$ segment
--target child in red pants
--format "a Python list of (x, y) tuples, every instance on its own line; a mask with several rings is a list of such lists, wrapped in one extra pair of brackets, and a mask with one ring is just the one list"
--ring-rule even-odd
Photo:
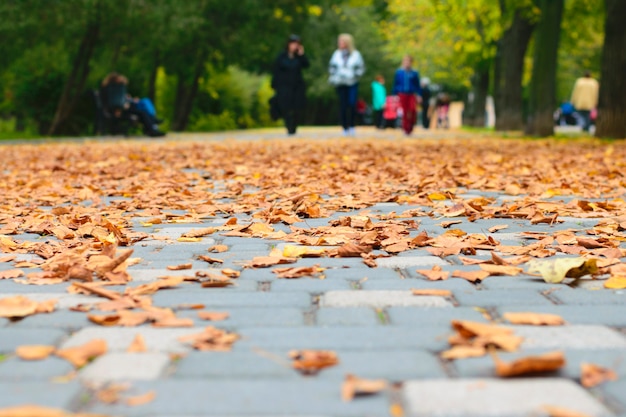
[(404, 131), (408, 136), (411, 133), (417, 120), (417, 112), (418, 96), (420, 93), (420, 80), (419, 73), (412, 68), (413, 59), (410, 55), (406, 55), (402, 61), (401, 68), (396, 71), (394, 79), (393, 90), (393, 94), (399, 96), (400, 102), (403, 112), (402, 126)]

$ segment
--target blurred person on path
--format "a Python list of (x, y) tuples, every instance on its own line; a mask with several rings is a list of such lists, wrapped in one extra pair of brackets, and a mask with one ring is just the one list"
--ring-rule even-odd
[(402, 127), (406, 135), (410, 135), (417, 120), (417, 112), (418, 96), (420, 93), (420, 80), (419, 73), (412, 68), (413, 59), (409, 54), (404, 56), (401, 67), (397, 70), (394, 78), (393, 91), (393, 95), (398, 95), (403, 112)]
[(589, 131), (591, 124), (591, 112), (597, 108), (599, 95), (599, 82), (593, 78), (588, 70), (583, 77), (577, 79), (574, 86), (571, 99), (571, 102), (574, 107), (583, 120), (583, 130), (587, 132)]
[(422, 109), (421, 113), (422, 117), (422, 125), (424, 129), (429, 129), (430, 125), (430, 121), (429, 112), (430, 102), (432, 94), (430, 88), (430, 82), (429, 78), (424, 77), (421, 81), (421, 105)]
[(374, 114), (374, 126), (379, 129), (383, 128), (383, 110), (385, 106), (386, 97), (385, 78), (379, 73), (371, 84), (372, 92), (372, 107)]
[(302, 70), (310, 66), (309, 61), (305, 54), (304, 49), (299, 36), (295, 35), (289, 35), (285, 49), (275, 60), (271, 85), (275, 91), (275, 95), (271, 101), (271, 105), (276, 107), (277, 115), (283, 118), (289, 135), (294, 135), (306, 104), (306, 86), (302, 74)]
[(329, 63), (329, 83), (335, 87), (338, 95), (340, 107), (340, 120), (344, 131), (344, 135), (355, 136), (355, 131), (357, 108), (358, 84), (361, 77), (365, 71), (365, 67), (363, 59), (360, 53), (355, 47), (353, 37), (349, 34), (341, 34), (338, 38), (338, 48), (333, 54)]

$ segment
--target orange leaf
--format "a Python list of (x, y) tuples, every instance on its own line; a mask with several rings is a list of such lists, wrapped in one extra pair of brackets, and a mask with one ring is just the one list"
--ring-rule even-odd
[(492, 351), (492, 356), (495, 362), (497, 375), (501, 377), (509, 377), (535, 374), (539, 373), (552, 372), (562, 368), (565, 364), (565, 358), (562, 352), (558, 351), (546, 353), (541, 355), (523, 357), (512, 362), (508, 363), (504, 362)]
[(228, 251), (228, 246), (226, 245), (215, 245), (208, 248), (208, 252), (219, 253), (225, 252)]
[(147, 349), (144, 338), (142, 334), (138, 333), (136, 335), (126, 351), (129, 353), (138, 353), (145, 352), (148, 350)]
[(604, 287), (608, 289), (613, 289), (617, 290), (622, 289), (626, 289), (626, 276), (613, 276), (608, 279), (608, 280), (604, 282)]
[(443, 271), (440, 266), (435, 266), (430, 270), (417, 270), (416, 272), (424, 276), (430, 280), (433, 281), (442, 280), (446, 280), (449, 276), (449, 272), (447, 271)]
[(541, 313), (523, 312), (517, 313), (504, 313), (503, 318), (510, 322), (511, 324), (522, 325), (551, 325), (556, 326), (566, 324), (562, 317), (554, 314)]
[(420, 296), (437, 296), (448, 297), (452, 295), (452, 293), (450, 290), (440, 289), (411, 289), (413, 295)]
[(549, 417), (592, 417), (592, 416), (569, 409), (566, 408), (546, 405), (541, 408), (548, 414)]
[(362, 395), (369, 395), (377, 393), (386, 389), (388, 385), (387, 381), (382, 379), (376, 380), (362, 379), (350, 374), (347, 374), (342, 385), (341, 392), (342, 400), (346, 402), (352, 401), (355, 396)]
[(283, 264), (289, 264), (297, 262), (297, 258), (287, 258), (280, 256), (263, 256), (261, 257), (254, 257), (251, 262), (247, 264), (248, 267), (259, 268), (264, 268), (276, 265)]
[(228, 312), (214, 312), (204, 311), (200, 311), (196, 313), (200, 319), (210, 321), (221, 321), (226, 319), (230, 316)]
[(495, 233), (501, 230), (506, 229), (509, 227), (507, 224), (504, 224), (500, 225), (496, 225), (489, 228), (488, 231), (491, 233)]
[(289, 353), (289, 357), (293, 360), (292, 367), (304, 374), (315, 374), (324, 368), (337, 365), (339, 362), (336, 352), (319, 350), (295, 350), (290, 352)]
[(478, 265), (482, 270), (487, 272), (491, 275), (496, 275), (515, 276), (524, 271), (523, 269), (518, 267), (512, 266), (503, 265), (483, 264)]
[(15, 352), (17, 356), (21, 359), (30, 361), (47, 359), (46, 358), (54, 352), (56, 348), (54, 346), (46, 345), (23, 345), (17, 347)]
[(35, 405), (22, 405), (18, 406), (10, 407), (0, 409), (0, 417), (69, 417), (73, 416), (60, 409)]
[[(490, 276), (489, 272), (483, 270), (471, 271), (466, 271), (456, 270), (452, 272), (452, 277), (462, 278), (467, 280), (471, 282), (479, 282)], [(483, 265), (485, 264), (481, 264), (481, 266)]]
[(459, 346), (454, 346), (448, 350), (444, 351), (440, 354), (441, 358), (447, 360), (462, 359), (474, 357), (480, 357), (484, 356), (488, 352), (484, 346), (477, 346), (457, 345)]
[(187, 264), (172, 265), (165, 267), (169, 270), (177, 271), (178, 270), (187, 270), (192, 268), (192, 263), (185, 263)]
[(0, 299), (0, 317), (10, 318), (17, 317), (23, 317), (37, 313), (38, 303), (23, 296), (14, 296), (12, 297), (4, 298)]
[(84, 366), (89, 360), (107, 353), (107, 344), (105, 340), (101, 339), (95, 339), (91, 341), (79, 346), (57, 350), (55, 354), (60, 357), (68, 361), (78, 368)]
[(138, 406), (146, 404), (152, 402), (156, 397), (155, 391), (149, 391), (143, 394), (126, 398), (124, 402), (125, 402), (127, 406)]
[(19, 269), (12, 269), (8, 270), (0, 271), (0, 279), (11, 279), (20, 277), (24, 275), (23, 271)]
[(611, 380), (612, 381), (617, 380), (617, 376), (616, 372), (610, 369), (602, 367), (601, 366), (589, 363), (581, 363), (581, 383), (585, 388), (589, 388), (594, 387), (603, 383), (603, 382)]

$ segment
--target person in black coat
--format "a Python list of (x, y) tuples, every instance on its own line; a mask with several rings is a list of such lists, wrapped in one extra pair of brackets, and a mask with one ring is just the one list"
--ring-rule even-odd
[(289, 135), (295, 134), (299, 120), (306, 103), (306, 88), (302, 74), (302, 70), (309, 67), (309, 61), (304, 52), (304, 48), (298, 35), (291, 35), (288, 39), (287, 45), (285, 49), (276, 59), (274, 66), (272, 81), (272, 87), (275, 91), (275, 95), (270, 102), (272, 114), (275, 118), (283, 117)]

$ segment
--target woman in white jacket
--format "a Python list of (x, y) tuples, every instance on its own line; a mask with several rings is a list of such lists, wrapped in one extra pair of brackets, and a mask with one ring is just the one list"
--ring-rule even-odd
[(364, 74), (365, 70), (364, 62), (362, 56), (355, 48), (352, 36), (348, 34), (341, 34), (338, 38), (338, 48), (332, 55), (329, 65), (329, 82), (335, 87), (339, 97), (340, 105), (340, 117), (342, 126), (344, 130), (344, 135), (349, 135), (353, 136), (355, 133), (356, 105), (358, 92), (358, 84), (360, 77)]

